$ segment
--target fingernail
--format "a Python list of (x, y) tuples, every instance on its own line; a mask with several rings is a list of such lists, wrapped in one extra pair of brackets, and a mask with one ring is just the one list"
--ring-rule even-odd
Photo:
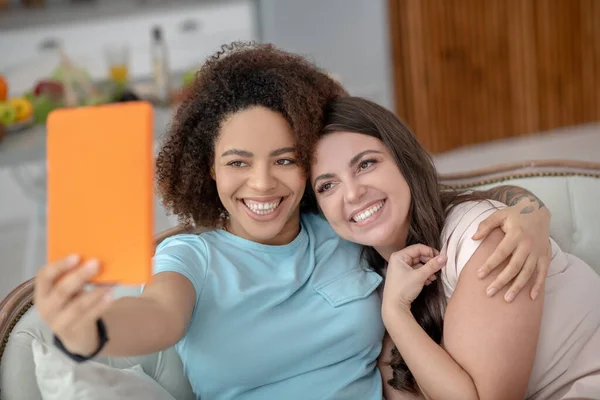
[(510, 302), (512, 302), (514, 300), (515, 296), (514, 292), (508, 292), (505, 296), (505, 301)]
[(447, 260), (447, 256), (445, 255), (440, 255), (439, 257), (438, 255), (437, 261), (440, 263), (445, 263)]
[(73, 255), (69, 255), (66, 260), (69, 265), (72, 266), (77, 265), (77, 264), (79, 261), (79, 256), (76, 254), (71, 254)]
[(497, 289), (493, 287), (491, 288), (490, 288), (486, 291), (488, 297), (492, 297), (497, 291)]
[(535, 300), (539, 294), (540, 293), (536, 290), (534, 290), (531, 292), (531, 296), (532, 300)]
[(93, 259), (93, 260), (86, 261), (85, 268), (91, 271), (95, 271), (98, 269), (99, 265), (99, 264), (98, 260)]
[(484, 278), (486, 274), (485, 271), (486, 270), (481, 269), (479, 270), (478, 271), (478, 277), (480, 278)]

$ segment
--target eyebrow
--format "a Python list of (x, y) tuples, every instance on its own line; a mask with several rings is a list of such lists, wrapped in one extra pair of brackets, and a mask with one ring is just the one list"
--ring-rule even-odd
[[(230, 149), (221, 154), (221, 157), (231, 156), (234, 155), (242, 157), (250, 158), (254, 156), (253, 153), (245, 150), (235, 149)], [(295, 147), (286, 147), (284, 148), (276, 149), (269, 153), (269, 157), (274, 157), (289, 153), (295, 153)]]
[(352, 158), (348, 164), (349, 167), (352, 167), (357, 164), (362, 157), (367, 154), (375, 153), (378, 154), (382, 154), (382, 152), (381, 151), (373, 150), (366, 150), (359, 153)]
[(334, 178), (334, 174), (328, 173), (324, 174), (322, 174), (315, 178), (314, 182), (313, 180), (313, 185), (314, 185), (320, 180), (330, 179)]
[[(366, 150), (359, 153), (353, 157), (347, 165), (351, 168), (357, 164), (363, 156), (374, 153), (377, 154), (384, 154), (380, 151), (374, 150)], [(314, 179), (313, 184), (314, 185), (317, 181), (327, 179), (331, 179), (335, 177), (335, 175), (330, 173), (326, 173), (320, 175)]]

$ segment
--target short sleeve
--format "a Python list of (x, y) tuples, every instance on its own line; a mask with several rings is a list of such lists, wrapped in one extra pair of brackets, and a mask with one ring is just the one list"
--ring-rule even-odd
[(202, 292), (207, 272), (208, 265), (207, 254), (207, 247), (204, 241), (197, 235), (192, 235), (186, 234), (170, 237), (161, 242), (157, 248), (153, 260), (153, 274), (165, 272), (173, 272), (178, 273), (186, 277), (192, 284), (196, 292), (196, 299), (198, 300)]
[(481, 201), (471, 201), (459, 204), (451, 210), (446, 220), (442, 234), (442, 253), (448, 255), (448, 260), (445, 267), (442, 270), (442, 280), (446, 296), (449, 298), (452, 294), (457, 284), (460, 273), (482, 242), (482, 240), (473, 240), (472, 237), (476, 232), (480, 223), (495, 212), (502, 208), (506, 207), (504, 204), (490, 200), (485, 200)]

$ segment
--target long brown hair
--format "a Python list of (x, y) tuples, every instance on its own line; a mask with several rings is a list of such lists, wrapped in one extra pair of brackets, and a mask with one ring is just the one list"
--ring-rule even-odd
[[(406, 246), (420, 243), (437, 249), (441, 247), (441, 234), (449, 207), (464, 201), (482, 199), (480, 195), (441, 190), (438, 175), (430, 156), (405, 124), (390, 111), (368, 100), (357, 97), (344, 97), (333, 102), (326, 108), (323, 135), (340, 131), (364, 134), (377, 138), (386, 145), (407, 182), (411, 192), (411, 202), (409, 212), (410, 223)], [(428, 335), (437, 343), (441, 343), (443, 331), (443, 313), (445, 301), (441, 279), (436, 279), (430, 286), (425, 286), (420, 294), (411, 305), (411, 311), (416, 320)], [(396, 389), (417, 393), (418, 389), (414, 378), (395, 346), (392, 352), (391, 366), (393, 370), (393, 379), (387, 382)], [(386, 267), (386, 261), (373, 247), (363, 247), (363, 255), (373, 269), (380, 273)]]

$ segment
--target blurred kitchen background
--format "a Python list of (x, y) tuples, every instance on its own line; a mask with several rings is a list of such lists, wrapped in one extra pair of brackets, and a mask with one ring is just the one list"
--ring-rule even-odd
[[(155, 134), (157, 140), (164, 133), (179, 97), (203, 60), (224, 44), (238, 39), (271, 42), (287, 50), (306, 55), (341, 81), (352, 94), (367, 97), (398, 113), (413, 128), (443, 173), (464, 171), (502, 163), (534, 159), (572, 159), (600, 163), (600, 0), (589, 0), (299, 0), (0, 0), (0, 298), (22, 281), (30, 278), (45, 260), (45, 117), (56, 107), (125, 101), (143, 97), (156, 103)], [(155, 215), (155, 232), (176, 224), (157, 203)]]

